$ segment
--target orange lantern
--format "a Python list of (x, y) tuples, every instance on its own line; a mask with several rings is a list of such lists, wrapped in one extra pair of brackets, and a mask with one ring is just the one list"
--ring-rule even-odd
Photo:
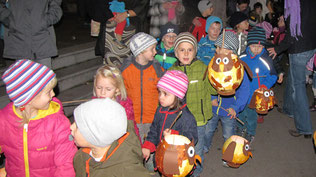
[(168, 135), (160, 142), (156, 150), (155, 159), (157, 167), (160, 173), (161, 173), (165, 176), (170, 177), (185, 177), (192, 169), (197, 159), (201, 162), (201, 157), (195, 154), (194, 146), (194, 142), (191, 142), (187, 137), (180, 135)]

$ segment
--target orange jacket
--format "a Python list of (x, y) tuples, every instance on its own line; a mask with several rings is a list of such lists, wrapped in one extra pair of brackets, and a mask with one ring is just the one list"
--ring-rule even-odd
[(122, 75), (124, 79), (124, 83), (127, 91), (128, 97), (132, 99), (136, 123), (140, 124), (141, 123), (152, 123), (156, 109), (158, 105), (158, 94), (157, 83), (162, 75), (164, 70), (161, 66), (158, 61), (154, 60), (155, 61), (151, 61), (146, 65), (141, 65), (136, 62), (134, 56), (130, 57), (132, 58), (125, 59), (121, 67)]

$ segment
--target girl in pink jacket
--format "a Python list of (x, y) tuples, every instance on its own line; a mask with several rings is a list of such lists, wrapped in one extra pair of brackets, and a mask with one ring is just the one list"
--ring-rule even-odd
[(70, 177), (75, 175), (73, 167), (73, 157), (77, 150), (72, 139), (70, 137), (70, 123), (63, 113), (63, 109), (60, 101), (54, 97), (55, 94), (53, 90), (57, 82), (55, 73), (45, 66), (29, 60), (22, 59), (11, 65), (2, 76), (2, 78), (6, 86), (6, 90), (11, 102), (7, 106), (0, 110), (0, 148), (6, 157), (5, 169), (8, 177), (30, 177), (42, 177), (65, 176)]
[(135, 121), (133, 105), (131, 99), (127, 97), (127, 93), (125, 87), (123, 78), (119, 69), (116, 67), (108, 65), (105, 65), (100, 67), (97, 71), (95, 76), (94, 77), (94, 85), (93, 92), (94, 98), (109, 98), (121, 104), (125, 109), (127, 115), (127, 119), (129, 120), (133, 120), (136, 135), (140, 138), (139, 133), (139, 131)]

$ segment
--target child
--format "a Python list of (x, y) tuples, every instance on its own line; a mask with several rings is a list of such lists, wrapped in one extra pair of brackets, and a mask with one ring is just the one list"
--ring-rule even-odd
[[(150, 153), (155, 152), (156, 148), (161, 140), (163, 140), (164, 136), (172, 134), (177, 134), (184, 135), (192, 141), (197, 142), (197, 128), (195, 119), (188, 109), (184, 101), (185, 94), (187, 90), (188, 85), (188, 81), (187, 77), (184, 72), (174, 70), (172, 71), (167, 71), (164, 75), (159, 81), (157, 85), (159, 92), (159, 98), (160, 106), (156, 109), (155, 117), (145, 142), (142, 147), (143, 155), (146, 161), (150, 155)], [(170, 127), (178, 116), (179, 116), (174, 125)]]
[[(250, 93), (250, 89), (249, 80), (245, 70), (243, 80), (241, 84), (236, 91), (235, 95), (229, 96), (223, 96), (219, 95), (215, 96), (212, 96), (212, 104), (213, 116), (211, 120), (209, 120), (208, 126), (206, 131), (205, 140), (205, 152), (208, 152), (211, 145), (213, 136), (216, 129), (219, 121), (221, 121), (222, 128), (222, 132), (224, 140), (225, 141), (231, 136), (235, 134), (235, 128), (236, 122), (235, 118), (238, 117), (238, 113), (240, 113), (245, 107), (249, 98)], [(235, 53), (238, 49), (238, 41), (237, 37), (233, 32), (227, 31), (225, 33), (224, 48), (221, 48), (222, 44), (223, 34), (221, 34), (215, 42), (215, 45), (218, 47), (216, 52), (221, 53), (227, 55), (237, 55)]]
[(210, 16), (211, 16), (214, 10), (214, 7), (210, 0), (201, 0), (198, 4), (198, 8), (202, 16), (203, 17), (195, 17), (193, 21), (192, 22), (194, 26), (192, 26), (189, 28), (193, 30), (191, 31), (192, 35), (196, 37), (198, 42), (202, 39), (201, 38), (206, 36), (207, 30), (205, 30), (206, 23), (206, 19)]
[(94, 99), (80, 105), (74, 110), (74, 118), (75, 122), (70, 126), (71, 132), (78, 147), (82, 147), (76, 154), (74, 158), (74, 166), (77, 177), (96, 176), (105, 176), (109, 177), (120, 176), (139, 177), (150, 176), (147, 170), (143, 166), (141, 157), (142, 153), (138, 139), (136, 135), (129, 132), (134, 130), (132, 123), (127, 120), (126, 114), (124, 108), (119, 104), (109, 98), (103, 99)]
[(159, 61), (159, 62), (163, 68), (167, 70), (169, 68), (177, 61), (174, 54), (174, 47), (173, 47), (175, 39), (179, 33), (178, 26), (171, 23), (167, 23), (167, 24), (162, 26), (160, 30), (161, 30), (161, 36), (160, 34), (161, 42), (156, 46), (157, 53), (155, 57), (156, 60)]
[(205, 30), (208, 35), (202, 38), (198, 44), (198, 48), (197, 57), (199, 60), (203, 61), (204, 64), (208, 65), (215, 53), (216, 48), (214, 44), (216, 39), (217, 39), (222, 29), (222, 20), (218, 17), (214, 16), (210, 16), (207, 20)]
[(203, 80), (203, 77), (207, 67), (203, 62), (195, 58), (197, 51), (197, 43), (196, 39), (192, 34), (188, 32), (184, 32), (179, 34), (175, 41), (175, 54), (178, 60), (174, 66), (168, 70), (179, 70), (184, 72), (188, 76), (189, 84), (187, 93), (186, 98), (187, 106), (189, 110), (193, 115), (197, 123), (198, 135), (199, 140), (195, 148), (197, 153), (202, 159), (201, 166), (199, 163), (194, 172), (193, 176), (199, 176), (203, 169), (203, 161), (204, 157), (203, 154), (205, 131), (209, 119), (211, 119), (212, 115), (211, 94), (216, 94), (215, 89), (211, 85), (207, 78)]
[(241, 12), (235, 12), (231, 17), (230, 21), (230, 25), (234, 30), (237, 35), (239, 42), (239, 44), (237, 54), (239, 56), (244, 52), (247, 46), (247, 31), (249, 27), (248, 16)]
[[(261, 3), (260, 2), (256, 2), (258, 3), (255, 3), (252, 11), (251, 11), (249, 16), (251, 17), (249, 18), (254, 17), (256, 20), (256, 25), (258, 23), (262, 23), (264, 19), (263, 20), (262, 12), (262, 8), (263, 8)], [(254, 27), (255, 25), (255, 24), (253, 25)]]
[[(250, 83), (250, 96), (247, 104), (249, 105), (252, 96), (255, 90), (259, 88), (258, 80), (260, 79), (260, 84), (265, 86), (269, 89), (276, 83), (277, 77), (273, 64), (272, 59), (270, 58), (268, 53), (264, 47), (266, 43), (265, 32), (263, 28), (259, 27), (254, 27), (248, 34), (248, 46), (246, 50), (246, 54), (240, 56), (241, 60), (247, 63), (251, 70), (254, 75), (257, 74), (260, 78), (254, 78)], [(240, 113), (239, 117), (245, 124), (244, 126), (238, 123), (237, 132), (240, 136), (243, 131), (247, 134), (244, 135), (246, 139), (250, 142), (252, 142), (254, 138), (256, 132), (257, 122), (257, 115), (256, 110), (247, 107)], [(257, 69), (258, 73), (255, 73)]]
[(140, 138), (138, 129), (135, 122), (133, 106), (131, 99), (127, 97), (126, 89), (125, 88), (124, 83), (120, 70), (116, 67), (108, 65), (104, 65), (99, 68), (96, 73), (94, 77), (94, 84), (93, 93), (94, 97), (99, 98), (109, 98), (121, 104), (125, 109), (127, 115), (127, 119), (133, 121), (136, 135)]
[(17, 61), (8, 68), (2, 76), (9, 97), (12, 102), (0, 110), (0, 143), (1, 149), (6, 157), (6, 170), (8, 176), (75, 176), (73, 165), (73, 157), (77, 150), (73, 142), (69, 137), (70, 133), (69, 129), (70, 123), (63, 113), (63, 108), (60, 101), (55, 96), (53, 89), (57, 83), (56, 74), (47, 67), (43, 65), (26, 59), (22, 59)]

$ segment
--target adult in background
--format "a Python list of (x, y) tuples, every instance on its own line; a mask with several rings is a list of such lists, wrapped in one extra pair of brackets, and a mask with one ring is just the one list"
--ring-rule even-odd
[(227, 0), (226, 3), (227, 3), (226, 6), (226, 13), (227, 17), (229, 17), (236, 12), (241, 12), (247, 15), (248, 16), (249, 16), (250, 8), (249, 6), (250, 0)]
[(51, 57), (57, 56), (57, 52), (56, 39), (53, 25), (59, 21), (62, 15), (62, 9), (60, 7), (62, 0), (34, 0), (30, 1), (20, 0), (10, 0), (6, 2), (6, 0), (0, 0), (0, 22), (4, 24), (5, 28), (4, 31), (4, 52), (3, 57), (11, 59), (18, 59), (25, 58), (34, 60), (51, 68)]
[(316, 51), (316, 34), (315, 36), (316, 26), (315, 19), (310, 17), (315, 17), (316, 15), (315, 6), (316, 8), (316, 0), (285, 0), (284, 8), (285, 12), (285, 17), (287, 20), (287, 33), (284, 40), (277, 47), (268, 49), (270, 53), (274, 57), (278, 54), (285, 50), (288, 50), (289, 56), (290, 67), (290, 71), (289, 76), (291, 81), (289, 82), (291, 87), (293, 91), (291, 95), (287, 95), (292, 97), (293, 101), (292, 109), (294, 113), (294, 119), (296, 130), (289, 130), (290, 136), (298, 137), (302, 135), (306, 138), (311, 138), (312, 130), (312, 123), (311, 121), (309, 107), (305, 83), (305, 77), (306, 65), (309, 59), (313, 56)]

